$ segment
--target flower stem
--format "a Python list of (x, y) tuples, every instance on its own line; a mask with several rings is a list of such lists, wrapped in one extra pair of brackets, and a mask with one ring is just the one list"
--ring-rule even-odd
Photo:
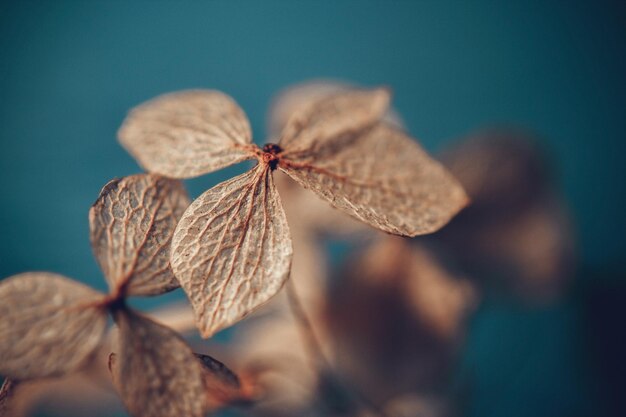
[(316, 335), (311, 321), (307, 315), (301, 302), (296, 290), (293, 278), (290, 278), (286, 284), (286, 291), (289, 307), (297, 324), (308, 355), (311, 360), (314, 371), (320, 375), (324, 373), (331, 378), (334, 385), (340, 388), (351, 397), (352, 402), (358, 402), (364, 408), (375, 415), (382, 417), (391, 417), (383, 410), (364, 395), (359, 392), (342, 381), (339, 375), (335, 373), (324, 353), (321, 345)]

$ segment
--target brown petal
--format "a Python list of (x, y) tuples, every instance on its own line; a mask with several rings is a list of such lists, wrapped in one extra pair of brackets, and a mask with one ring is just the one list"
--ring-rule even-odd
[[(348, 83), (334, 80), (329, 80), (319, 79), (296, 84), (289, 87), (282, 91), (272, 100), (268, 120), (269, 131), (267, 135), (271, 138), (278, 137), (292, 115), (301, 112), (318, 100), (324, 99), (336, 94), (356, 89), (357, 87)], [(383, 118), (391, 124), (398, 127), (404, 126), (401, 119), (397, 113), (390, 109)]]
[(218, 185), (204, 193), (190, 205), (177, 226), (172, 243), (171, 261), (174, 272), (190, 300), (195, 312), (197, 324), (203, 336), (207, 338), (217, 331), (238, 321), (275, 295), (280, 289), (288, 277), (292, 254), (292, 245), (284, 212), (267, 165), (258, 165), (248, 172)]
[(191, 90), (162, 95), (135, 108), (131, 111), (118, 132), (119, 141), (135, 158), (143, 168), (148, 171), (175, 178), (190, 178), (214, 171), (223, 167), (254, 157), (250, 150), (251, 146), (251, 130), (246, 116), (232, 98), (218, 91), (204, 90)]
[[(367, 225), (342, 211), (334, 209), (328, 202), (317, 195), (305, 189), (283, 172), (275, 171), (274, 180), (284, 207), (292, 236), (292, 240), (296, 240), (295, 234), (299, 234), (302, 239), (311, 241), (314, 246), (319, 246), (319, 238), (323, 237), (362, 238), (372, 234), (376, 231)], [(294, 256), (298, 256), (299, 249), (294, 249)], [(303, 282), (298, 273), (298, 282)]]
[(208, 355), (195, 353), (203, 367), (204, 373), (204, 379), (207, 396), (207, 402), (209, 409), (215, 410), (231, 404), (235, 404), (247, 400), (247, 395), (243, 390), (239, 379), (236, 374), (225, 365)]
[(89, 213), (92, 247), (113, 294), (123, 290), (125, 294), (148, 295), (158, 294), (169, 291), (179, 286), (171, 270), (169, 263), (170, 242), (177, 222), (189, 204), (189, 200), (181, 182), (164, 178), (153, 174), (140, 174), (111, 181), (104, 187)]
[(109, 364), (112, 374), (114, 384), (130, 414), (134, 416), (149, 417), (203, 417), (206, 404), (202, 366), (184, 340), (171, 330), (133, 312), (123, 310), (116, 313), (116, 321), (120, 329), (118, 355), (111, 355)]
[(336, 140), (343, 136), (355, 133), (372, 126), (382, 118), (388, 107), (390, 96), (388, 89), (381, 88), (373, 90), (351, 90), (335, 94), (312, 102), (292, 114), (283, 130), (279, 144), (284, 149), (285, 154), (312, 151), (329, 141)]
[(413, 236), (434, 232), (447, 223), (468, 201), (463, 188), (438, 162), (430, 158), (417, 143), (401, 131), (381, 123), (373, 128), (349, 138), (326, 143), (324, 147), (312, 152), (293, 154), (280, 160), (280, 168), (304, 187), (309, 188), (336, 207), (381, 230), (398, 235)]
[(84, 285), (57, 274), (42, 272), (21, 273), (0, 282), (0, 374), (17, 379), (27, 379), (59, 375), (76, 370), (86, 361), (101, 341), (106, 325), (106, 314), (104, 309), (98, 307), (99, 301), (105, 297)]

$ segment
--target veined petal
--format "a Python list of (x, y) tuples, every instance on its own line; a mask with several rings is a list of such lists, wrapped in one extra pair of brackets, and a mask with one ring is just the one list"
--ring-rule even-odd
[(0, 374), (18, 380), (55, 376), (74, 371), (83, 365), (99, 344), (103, 336), (106, 325), (106, 312), (99, 302), (104, 299), (104, 295), (84, 285), (57, 274), (45, 272), (30, 272), (13, 276), (0, 282)]
[(288, 277), (291, 263), (292, 247), (285, 215), (277, 193), (267, 164), (260, 164), (248, 172), (220, 184), (204, 193), (190, 205), (176, 228), (172, 243), (171, 263), (175, 274), (190, 300), (195, 312), (197, 324), (203, 336), (207, 338), (217, 331), (235, 323), (267, 301), (278, 292)]
[(279, 144), (283, 149), (285, 154), (304, 152), (311, 153), (328, 142), (337, 140), (344, 136), (354, 134), (370, 127), (379, 121), (385, 114), (389, 106), (390, 94), (388, 90), (384, 88), (370, 90), (351, 89), (327, 96), (319, 100), (314, 100), (292, 113), (282, 132)]
[(334, 206), (375, 227), (390, 233), (407, 236), (415, 236), (436, 231), (448, 222), (468, 201), (466, 194), (456, 179), (440, 164), (428, 156), (417, 143), (401, 131), (382, 123), (363, 132), (336, 141), (328, 142), (314, 152), (286, 155), (279, 163), (280, 168), (304, 187), (310, 189)]
[(116, 313), (116, 321), (120, 330), (118, 341), (118, 353), (110, 357), (109, 364), (114, 384), (130, 414), (139, 417), (203, 417), (206, 407), (205, 391), (202, 365), (182, 338), (171, 330), (147, 318), (128, 310), (121, 310)]
[[(316, 79), (292, 85), (281, 91), (273, 98), (268, 116), (268, 137), (273, 138), (278, 137), (291, 117), (295, 114), (305, 111), (307, 107), (320, 100), (330, 97), (339, 93), (344, 93), (352, 91), (358, 91), (358, 87), (349, 83), (336, 80), (322, 79)], [(403, 123), (396, 111), (392, 109), (388, 109), (382, 119), (397, 127), (402, 127)]]
[(208, 173), (244, 160), (254, 158), (254, 147), (251, 143), (251, 131), (249, 123), (244, 113), (232, 98), (218, 91), (208, 90), (189, 90), (162, 95), (135, 108), (128, 115), (118, 133), (120, 142), (145, 170), (174, 178), (189, 178)]
[(153, 295), (169, 291), (180, 286), (171, 270), (169, 261), (171, 239), (178, 221), (189, 204), (189, 199), (181, 182), (152, 174), (139, 174), (111, 181), (102, 190), (99, 197), (90, 210), (89, 214), (92, 246), (95, 256), (103, 271), (110, 288), (115, 293), (123, 290), (125, 295)]

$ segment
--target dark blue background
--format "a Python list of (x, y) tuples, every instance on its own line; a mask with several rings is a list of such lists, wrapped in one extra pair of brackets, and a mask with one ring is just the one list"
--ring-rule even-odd
[[(492, 123), (509, 123), (529, 128), (540, 134), (556, 162), (556, 169), (578, 226), (582, 263), (589, 269), (618, 270), (623, 263), (626, 224), (624, 213), (625, 176), (623, 146), (626, 129), (626, 12), (617, 4), (598, 2), (386, 2), (382, 1), (256, 2), (26, 2), (2, 2), (0, 18), (0, 277), (28, 270), (52, 270), (105, 289), (88, 244), (87, 212), (102, 186), (111, 178), (138, 172), (137, 165), (116, 142), (116, 131), (129, 108), (162, 92), (193, 87), (217, 88), (233, 96), (248, 113), (258, 142), (264, 140), (266, 110), (273, 93), (289, 84), (312, 78), (327, 77), (349, 80), (366, 85), (388, 84), (395, 92), (394, 104), (412, 132), (433, 153), (457, 138)], [(471, 416), (586, 415), (600, 411), (604, 403), (589, 362), (578, 299), (574, 296), (553, 307), (531, 310), (493, 301), (483, 307), (473, 322), (464, 366), (474, 385), (469, 410)], [(190, 182), (191, 193), (197, 193), (241, 170), (238, 166)]]

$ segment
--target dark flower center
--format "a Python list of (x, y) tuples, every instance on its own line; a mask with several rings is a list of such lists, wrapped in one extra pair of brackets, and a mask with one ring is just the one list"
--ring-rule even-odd
[(267, 143), (262, 147), (263, 152), (269, 153), (273, 155), (277, 155), (278, 153), (282, 152), (282, 148), (278, 145), (273, 143)]
[(279, 157), (278, 155), (282, 152), (282, 148), (278, 145), (273, 143), (268, 143), (263, 146), (262, 150), (264, 154), (263, 155), (263, 160), (269, 164), (271, 170), (275, 170), (279, 161)]

